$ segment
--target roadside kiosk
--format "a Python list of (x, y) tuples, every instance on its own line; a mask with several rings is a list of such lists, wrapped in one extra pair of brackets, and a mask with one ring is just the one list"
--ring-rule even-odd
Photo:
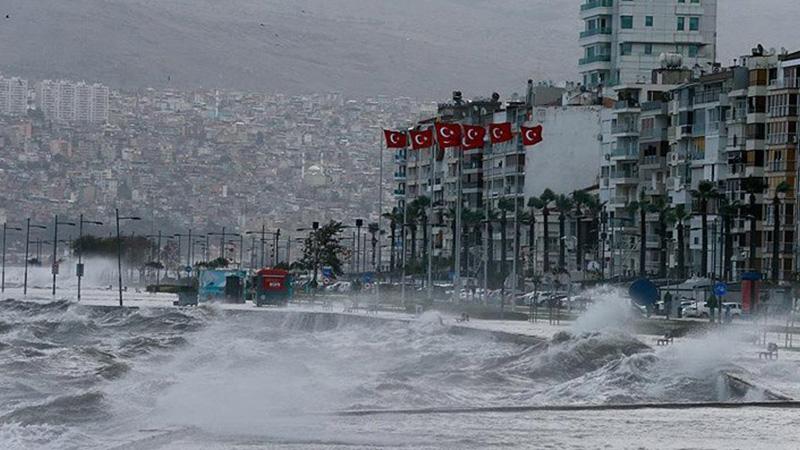
[(255, 279), (255, 295), (254, 302), (257, 307), (264, 305), (282, 306), (286, 306), (293, 295), (293, 281), (289, 271), (278, 269), (263, 269), (257, 272)]

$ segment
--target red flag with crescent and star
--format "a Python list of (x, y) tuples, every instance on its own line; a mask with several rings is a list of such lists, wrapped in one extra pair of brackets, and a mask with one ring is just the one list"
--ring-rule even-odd
[(461, 125), (457, 124), (435, 123), (437, 138), (440, 148), (445, 149), (445, 148), (458, 147), (462, 145), (461, 138)]
[(486, 134), (486, 130), (483, 126), (475, 125), (463, 125), (464, 129), (463, 146), (464, 150), (476, 149), (484, 147), (484, 141)]
[(427, 130), (415, 131), (410, 131), (412, 149), (418, 150), (431, 147), (433, 144), (433, 129), (425, 129)]
[(401, 149), (407, 147), (408, 143), (407, 136), (405, 132), (389, 130), (384, 130), (384, 135), (387, 148), (392, 149)]
[(492, 144), (497, 144), (509, 141), (513, 138), (512, 128), (511, 123), (507, 122), (503, 123), (495, 124), (490, 124), (489, 128), (489, 132)]
[(520, 131), (522, 138), (522, 142), (524, 146), (533, 146), (543, 141), (542, 133), (543, 129), (542, 125), (538, 125), (533, 127), (527, 127), (521, 126)]

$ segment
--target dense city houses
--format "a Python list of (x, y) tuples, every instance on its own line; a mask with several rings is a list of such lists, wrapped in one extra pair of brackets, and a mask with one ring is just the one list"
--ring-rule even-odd
[[(260, 229), (264, 223), (269, 230), (283, 229), (282, 239), (288, 242), (294, 229), (330, 219), (348, 223), (362, 217), (366, 223), (378, 222), (380, 129), (387, 125), (415, 119), (421, 112), (435, 108), (408, 98), (349, 99), (337, 93), (290, 96), (274, 94), (215, 91), (144, 90), (137, 92), (120, 92), (96, 83), (55, 80), (30, 81), (6, 75), (0, 79), (0, 187), (4, 193), (0, 211), (0, 222), (20, 223), (31, 216), (33, 223), (50, 223), (54, 213), (71, 219), (81, 214), (107, 221), (113, 217), (115, 207), (144, 219), (131, 228), (142, 233), (162, 229), (164, 233), (220, 231), (224, 225), (230, 234)], [(391, 160), (387, 158), (384, 184), (387, 192), (391, 189)], [(10, 240), (12, 251), (22, 243)]]
[[(665, 278), (705, 276), (735, 280), (750, 272), (778, 282), (791, 281), (798, 271), (797, 156), (798, 95), (800, 91), (800, 54), (757, 46), (728, 64), (716, 61), (716, 1), (638, 2), (587, 0), (579, 9), (586, 28), (579, 37), (584, 56), (579, 62), (582, 84), (529, 83), (525, 98), (464, 100), (459, 94), (414, 127), (422, 130), (437, 122), (484, 125), (510, 122), (516, 133), (524, 126), (543, 125), (544, 142), (525, 148), (518, 132), (510, 142), (497, 145), (487, 139), (483, 150), (442, 149), (436, 146), (430, 151), (401, 150), (397, 155), (395, 200), (398, 213), (408, 206), (415, 227), (421, 226), (420, 205), (432, 204), (431, 230), (435, 256), (454, 254), (455, 242), (463, 242), (462, 273), (478, 277), (488, 267), (507, 282), (511, 273), (532, 275), (566, 273), (574, 279), (646, 276)], [(458, 200), (459, 185), (465, 211), (461, 231), (455, 229), (452, 211)], [(409, 233), (406, 239), (419, 240), (419, 233)]]

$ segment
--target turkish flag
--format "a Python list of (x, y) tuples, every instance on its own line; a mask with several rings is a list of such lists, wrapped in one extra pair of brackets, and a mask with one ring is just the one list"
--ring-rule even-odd
[(486, 130), (483, 126), (471, 125), (464, 125), (464, 129), (463, 148), (466, 150), (475, 149), (484, 147), (484, 141), (486, 134)]
[(461, 138), (461, 126), (458, 124), (435, 123), (437, 138), (439, 145), (442, 149), (453, 147), (458, 147), (462, 145)]
[(392, 149), (401, 149), (407, 147), (408, 143), (406, 132), (388, 130), (384, 130), (384, 135), (387, 148)]
[(538, 125), (530, 128), (522, 126), (520, 129), (522, 140), (524, 146), (533, 146), (543, 141), (542, 133), (543, 129), (542, 125)]
[(504, 123), (494, 124), (490, 124), (489, 129), (490, 136), (492, 144), (497, 144), (509, 141), (513, 138), (512, 127), (510, 122), (506, 122)]
[(431, 147), (433, 144), (433, 130), (428, 128), (427, 130), (417, 131), (410, 131), (412, 149), (418, 150)]

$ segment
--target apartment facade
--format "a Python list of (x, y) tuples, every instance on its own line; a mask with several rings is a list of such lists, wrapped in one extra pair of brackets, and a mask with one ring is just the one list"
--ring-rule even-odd
[(74, 82), (63, 80), (54, 81), (50, 80), (44, 80), (36, 85), (36, 94), (37, 106), (49, 120), (61, 122), (104, 123), (108, 121), (109, 111), (109, 88), (100, 84), (89, 84), (82, 82)]
[(687, 67), (698, 67), (706, 69), (716, 60), (716, 32), (717, 0), (586, 0), (580, 7), (580, 16), (584, 23), (584, 29), (580, 34), (580, 44), (583, 50), (583, 56), (578, 63), (584, 86), (629, 84), (647, 82), (653, 69), (658, 68), (661, 55), (670, 53), (682, 55)]
[(14, 116), (23, 116), (27, 114), (28, 104), (28, 80), (16, 77), (5, 78), (0, 75), (0, 114)]

